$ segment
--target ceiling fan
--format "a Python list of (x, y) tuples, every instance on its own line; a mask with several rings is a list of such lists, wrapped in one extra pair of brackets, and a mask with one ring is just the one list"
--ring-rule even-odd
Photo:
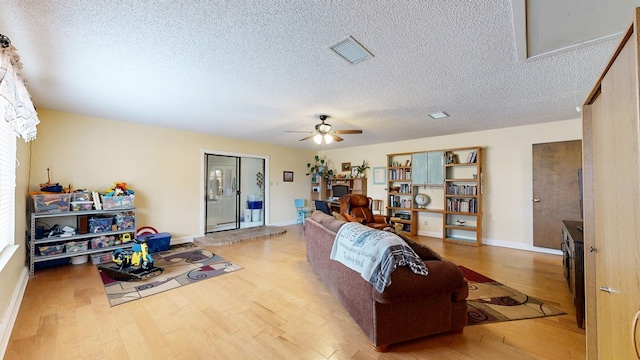
[(321, 123), (315, 125), (315, 131), (287, 131), (285, 132), (300, 133), (312, 133), (310, 135), (299, 140), (299, 141), (303, 141), (308, 139), (313, 138), (317, 144), (321, 144), (323, 141), (327, 144), (331, 143), (334, 140), (339, 142), (344, 139), (336, 134), (362, 134), (363, 130), (332, 130), (332, 126), (324, 121), (330, 116), (326, 115), (319, 115), (319, 119), (321, 120)]

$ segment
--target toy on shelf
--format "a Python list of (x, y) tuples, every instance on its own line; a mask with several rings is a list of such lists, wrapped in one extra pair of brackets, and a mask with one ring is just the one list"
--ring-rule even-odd
[(50, 168), (47, 168), (48, 180), (46, 183), (43, 183), (39, 184), (40, 186), (41, 191), (48, 192), (55, 192), (59, 193), (64, 191), (63, 187), (58, 183), (52, 183), (51, 180)]
[(134, 195), (135, 192), (131, 189), (127, 187), (127, 183), (125, 182), (115, 182), (113, 187), (111, 188), (106, 189), (104, 195), (102, 196), (119, 196)]

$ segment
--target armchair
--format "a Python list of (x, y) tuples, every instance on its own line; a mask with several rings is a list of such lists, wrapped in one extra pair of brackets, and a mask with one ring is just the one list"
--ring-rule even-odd
[(356, 221), (373, 228), (380, 229), (391, 226), (389, 222), (389, 217), (384, 215), (374, 215), (372, 211), (372, 205), (373, 201), (372, 198), (362, 194), (348, 194), (340, 197), (340, 213), (349, 221)]

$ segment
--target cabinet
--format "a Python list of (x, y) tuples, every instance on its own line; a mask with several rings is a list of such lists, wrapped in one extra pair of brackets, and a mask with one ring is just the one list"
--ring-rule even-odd
[(334, 186), (342, 186), (346, 187), (345, 191), (349, 194), (360, 194), (367, 195), (367, 177), (357, 178), (333, 178), (326, 180), (318, 176), (312, 176), (312, 185), (311, 200), (327, 200), (338, 197), (339, 194), (334, 194), (333, 189)]
[(482, 243), (482, 184), (481, 147), (450, 149), (445, 152), (445, 178), (443, 222), (443, 241), (478, 246)]
[(432, 151), (426, 152), (412, 154), (412, 163), (413, 177), (412, 181), (413, 185), (442, 186), (444, 182), (444, 175), (443, 171), (444, 159), (444, 153), (441, 151)]
[[(29, 214), (30, 226), (27, 236), (27, 258), (30, 276), (34, 275), (35, 263), (53, 260), (67, 259), (76, 256), (108, 251), (120, 248), (127, 248), (132, 246), (133, 242), (97, 248), (91, 248), (91, 239), (98, 238), (102, 236), (119, 238), (123, 234), (130, 234), (133, 240), (136, 231), (137, 215), (136, 209), (119, 209), (117, 210), (98, 210), (76, 211), (47, 214), (38, 214), (32, 211)], [(66, 225), (76, 228), (82, 227), (77, 225), (82, 218), (89, 219), (95, 217), (118, 217), (125, 220), (118, 225), (115, 221), (101, 232), (90, 232), (63, 237), (59, 236), (48, 237), (46, 233), (42, 238), (36, 235), (37, 226), (43, 224), (51, 226), (57, 224), (62, 227)], [(53, 249), (59, 249), (60, 253), (55, 253), (48, 255), (42, 255), (38, 250), (46, 248)], [(78, 251), (67, 252), (67, 247)], [(75, 244), (87, 244), (83, 246), (70, 246)]]
[(396, 230), (412, 235), (417, 235), (417, 215), (413, 210), (412, 177), (412, 153), (402, 153), (400, 154), (391, 154), (387, 156), (388, 163), (387, 172), (387, 199), (388, 203), (387, 210), (387, 214), (395, 228), (398, 223)]
[(328, 180), (329, 186), (329, 197), (332, 198), (340, 197), (341, 193), (337, 191), (334, 193), (334, 187), (338, 186), (347, 187), (340, 190), (346, 190), (346, 193), (351, 194), (360, 194), (367, 195), (367, 180), (365, 176), (360, 178), (333, 178)]
[(584, 328), (585, 302), (584, 262), (584, 254), (583, 237), (582, 232), (578, 230), (578, 227), (582, 228), (583, 223), (580, 221), (562, 221), (562, 238), (563, 266), (564, 274), (576, 308), (576, 320), (578, 327)]
[(311, 174), (311, 183), (312, 187), (311, 192), (311, 201), (318, 200), (327, 200), (330, 196), (330, 190), (327, 185), (327, 181), (319, 175), (315, 174)]

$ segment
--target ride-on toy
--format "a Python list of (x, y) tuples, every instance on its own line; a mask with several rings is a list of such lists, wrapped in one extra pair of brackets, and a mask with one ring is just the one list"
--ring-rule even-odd
[(109, 266), (100, 266), (99, 269), (103, 271), (106, 275), (115, 280), (122, 281), (140, 280), (158, 275), (163, 272), (163, 268), (155, 266), (153, 258), (148, 252), (148, 246), (145, 239), (134, 239), (134, 245), (129, 249), (117, 249), (113, 251), (112, 258), (113, 264)]

